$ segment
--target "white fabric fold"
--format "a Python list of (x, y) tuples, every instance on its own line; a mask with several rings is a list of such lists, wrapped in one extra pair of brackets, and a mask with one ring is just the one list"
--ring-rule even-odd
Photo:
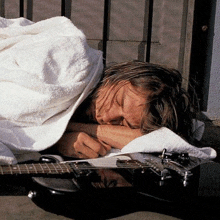
[[(12, 151), (15, 154), (23, 153), (29, 151), (38, 151), (43, 150), (51, 146), (59, 140), (63, 133), (74, 111), (95, 87), (99, 81), (102, 73), (103, 67), (102, 52), (91, 48), (87, 44), (85, 35), (68, 19), (64, 17), (55, 17), (35, 23), (24, 18), (10, 19), (0, 18), (0, 135), (1, 149), (8, 150), (10, 156)], [(4, 161), (5, 157), (0, 153), (0, 160)], [(10, 161), (17, 161), (14, 157)]]
[(137, 138), (132, 141), (125, 146), (119, 151), (120, 150), (113, 150), (110, 154), (109, 152), (108, 156), (114, 156), (118, 154), (132, 153), (139, 152), (153, 153), (158, 152), (162, 152), (164, 148), (165, 149), (170, 152), (174, 152), (179, 153), (184, 152), (188, 152), (190, 156), (192, 156), (203, 159), (213, 159), (217, 156), (216, 152), (213, 148), (209, 147), (205, 147), (199, 148), (192, 145), (187, 142), (168, 128), (163, 127), (150, 133)]

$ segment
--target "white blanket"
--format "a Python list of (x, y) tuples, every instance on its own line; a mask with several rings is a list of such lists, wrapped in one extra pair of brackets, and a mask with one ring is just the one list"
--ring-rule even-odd
[(121, 154), (140, 152), (153, 153), (158, 152), (162, 152), (164, 148), (165, 149), (170, 152), (174, 152), (179, 153), (184, 152), (188, 152), (190, 156), (199, 157), (197, 158), (206, 159), (214, 159), (217, 155), (216, 151), (212, 148), (208, 147), (199, 148), (192, 145), (187, 142), (168, 128), (163, 127), (150, 133), (137, 138), (132, 141), (122, 148), (122, 150), (113, 150), (106, 156), (113, 156)]
[(103, 69), (102, 58), (102, 52), (91, 48), (87, 45), (86, 38), (82, 31), (76, 28), (69, 19), (62, 17), (56, 17), (35, 23), (23, 18), (13, 19), (8, 19), (0, 18), (0, 162), (11, 163), (17, 163), (15, 155), (31, 151), (38, 151), (43, 150), (51, 146), (59, 140), (65, 130), (69, 120), (77, 107), (88, 95), (92, 91), (99, 81)]

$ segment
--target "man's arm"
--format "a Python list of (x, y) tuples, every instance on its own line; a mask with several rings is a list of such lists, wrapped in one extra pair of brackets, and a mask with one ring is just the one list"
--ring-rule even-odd
[(93, 137), (98, 139), (101, 143), (105, 145), (105, 144), (115, 148), (121, 149), (127, 144), (134, 139), (140, 136), (142, 136), (140, 129), (132, 129), (128, 127), (124, 126), (109, 125), (89, 124), (70, 122), (67, 129), (68, 131), (77, 132), (83, 132)]
[(100, 156), (104, 156), (112, 147), (116, 148), (121, 149), (127, 144), (134, 139), (142, 135), (139, 129), (132, 129), (128, 127), (124, 126), (109, 125), (89, 124), (70, 122), (67, 128), (67, 131), (57, 143), (54, 147), (62, 154), (66, 156), (81, 158), (96, 158)]

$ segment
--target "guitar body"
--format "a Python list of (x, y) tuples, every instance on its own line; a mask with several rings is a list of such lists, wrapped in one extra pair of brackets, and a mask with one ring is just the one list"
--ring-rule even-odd
[(47, 211), (75, 219), (107, 219), (113, 217), (122, 215), (140, 210), (146, 210), (171, 215), (178, 217), (186, 207), (189, 209), (197, 194), (198, 189), (200, 164), (210, 162), (191, 157), (185, 154), (177, 154), (164, 151), (160, 154), (137, 153), (117, 156), (109, 158), (102, 158), (87, 160), (64, 161), (61, 157), (54, 155), (44, 155), (38, 163), (31, 164), (9, 165), (0, 166), (0, 174), (5, 178), (15, 176), (15, 178), (21, 177), (20, 179), (32, 176), (32, 184), (30, 184), (30, 189), (29, 196), (35, 204)]
[[(100, 170), (101, 169), (94, 171), (99, 175), (91, 177), (87, 177), (80, 180), (76, 177), (72, 178), (68, 178), (36, 177), (32, 177), (33, 183), (34, 183), (31, 190), (28, 195), (35, 204), (45, 210), (56, 214), (75, 219), (108, 219), (127, 214), (131, 212), (135, 212), (138, 204), (137, 201), (138, 200), (136, 192), (130, 183), (129, 183), (120, 175), (112, 169), (106, 169)], [(58, 162), (62, 161), (51, 154), (49, 158)], [(91, 180), (95, 183), (96, 184), (91, 184)], [(46, 158), (49, 156), (47, 155), (42, 157)], [(102, 178), (101, 180), (100, 174)]]
[[(160, 155), (156, 155), (140, 153), (128, 155), (129, 159), (119, 158), (104, 158), (96, 164), (92, 164), (94, 160), (80, 161), (82, 160), (75, 161), (76, 165), (74, 175), (69, 178), (61, 177), (33, 177), (33, 180), (38, 189), (30, 192), (29, 197), (33, 198), (38, 196), (40, 190), (47, 191), (52, 195), (74, 196), (77, 194), (97, 194), (98, 192), (121, 191), (134, 192), (155, 198), (159, 200), (173, 202), (181, 201), (197, 196), (199, 180), (199, 165), (203, 162), (196, 158), (190, 158), (187, 164), (179, 164), (173, 159), (174, 163), (171, 163), (171, 159), (166, 159), (162, 162)], [(63, 158), (51, 155), (44, 155), (41, 160), (51, 163), (61, 163)], [(113, 160), (115, 160), (116, 167), (108, 164), (108, 162)], [(105, 165), (107, 160), (107, 167), (100, 167), (103, 162), (104, 161)], [(147, 167), (142, 166), (142, 164), (147, 164)], [(80, 171), (76, 170), (76, 168), (80, 167)], [(99, 169), (93, 169), (93, 167), (99, 167)], [(137, 160), (139, 164), (137, 166)], [(96, 159), (97, 161), (101, 159)]]
[[(112, 168), (110, 169), (102, 168), (104, 169), (95, 169), (94, 171), (89, 169), (84, 171), (78, 175), (73, 176), (72, 178), (68, 178), (56, 177), (57, 178), (49, 177), (32, 177), (34, 183), (38, 185), (38, 190), (43, 188), (53, 195), (57, 195), (72, 196), (78, 193), (96, 193), (99, 191), (105, 191), (111, 189), (115, 190), (120, 188), (120, 192), (124, 187), (128, 191), (134, 191), (132, 184), (127, 181), (123, 176), (118, 173), (117, 169)], [(43, 155), (41, 159), (41, 163), (43, 161), (49, 163), (55, 162), (58, 163), (63, 161), (61, 157), (57, 157), (56, 155)], [(33, 195), (34, 197), (37, 196), (37, 192), (32, 191), (29, 196)], [(87, 165), (87, 162), (80, 162), (80, 161), (76, 163), (82, 163)]]
[[(66, 193), (74, 193), (79, 191), (79, 189), (75, 183), (71, 180), (73, 179), (63, 178), (44, 177), (32, 177), (33, 181), (33, 182), (46, 189), (53, 194), (63, 195)], [(63, 158), (59, 156), (55, 155), (44, 155), (40, 158), (40, 162), (43, 163), (59, 163), (63, 161)], [(36, 192), (34, 190), (33, 192), (35, 195), (33, 196), (36, 196)], [(31, 193), (30, 191), (29, 195), (30, 197), (30, 193)]]
[[(34, 188), (29, 194), (33, 202), (45, 210), (76, 219), (107, 219), (123, 215), (140, 210), (145, 210), (178, 217), (182, 217), (184, 209), (190, 209), (191, 202), (197, 195), (199, 179), (199, 166), (203, 161), (192, 158), (184, 165), (174, 163), (175, 165), (170, 164), (170, 159), (161, 160), (161, 155), (143, 154), (130, 154), (123, 158), (115, 158), (116, 167), (122, 167), (122, 169), (115, 168), (112, 164), (114, 158), (104, 159), (100, 164), (107, 163), (107, 168), (101, 168), (99, 162), (98, 164), (88, 161), (89, 165), (82, 162), (82, 166), (89, 169), (82, 169), (80, 175), (76, 174), (70, 178), (54, 177), (33, 177), (34, 184)], [(55, 161), (59, 162), (63, 159), (47, 155), (43, 156), (49, 163)], [(133, 166), (133, 162), (148, 165), (145, 167)], [(188, 177), (184, 176), (180, 171), (186, 171), (190, 173)], [(100, 167), (97, 169), (90, 169), (90, 167)], [(81, 165), (79, 159), (77, 166)], [(132, 160), (127, 161), (127, 156)], [(183, 184), (187, 178), (187, 184)], [(176, 161), (176, 157), (171, 159)], [(168, 161), (170, 166), (168, 169), (168, 163)]]

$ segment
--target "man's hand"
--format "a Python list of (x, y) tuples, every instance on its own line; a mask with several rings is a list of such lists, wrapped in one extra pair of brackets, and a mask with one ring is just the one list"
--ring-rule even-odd
[(63, 136), (58, 142), (56, 145), (59, 152), (65, 156), (75, 157), (80, 158), (96, 158), (100, 156), (104, 156), (111, 148), (110, 146), (104, 143), (102, 143), (96, 139), (83, 132), (71, 132), (63, 135)]
[(112, 125), (108, 125), (90, 124), (86, 124), (80, 123), (70, 122), (67, 127), (67, 131), (78, 132), (84, 132), (92, 137), (97, 138), (100, 143), (104, 146), (106, 147), (110, 146), (114, 148), (121, 149), (127, 144), (131, 141), (138, 137), (143, 135), (140, 130), (141, 129), (132, 129), (128, 127), (124, 126)]

